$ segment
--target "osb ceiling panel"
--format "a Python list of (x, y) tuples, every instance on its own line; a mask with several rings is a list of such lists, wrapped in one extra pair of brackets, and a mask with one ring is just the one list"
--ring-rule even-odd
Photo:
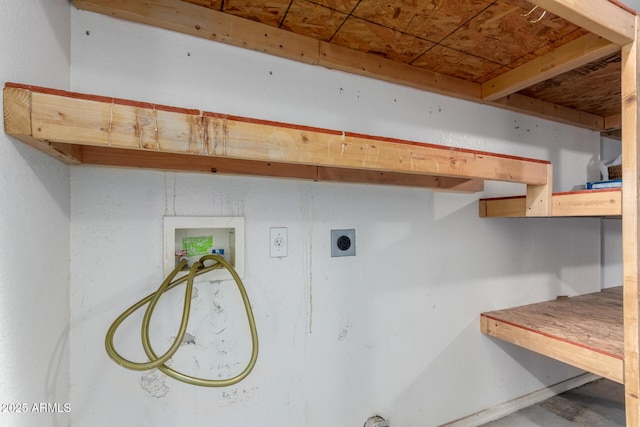
[(521, 0), (497, 0), (439, 43), (445, 46), (456, 49), (468, 55), (475, 55), (487, 60), (506, 66), (554, 41), (560, 39), (580, 28), (554, 15), (548, 13), (538, 22), (531, 22), (532, 18), (537, 18), (540, 12), (534, 11), (534, 15), (524, 16), (533, 9), (529, 2)]
[(621, 55), (618, 53), (575, 69), (521, 91), (522, 94), (579, 110), (591, 112), (605, 117), (614, 115), (619, 113), (621, 108)]
[(509, 69), (498, 63), (484, 59), (475, 55), (461, 55), (459, 51), (442, 45), (436, 45), (426, 53), (415, 60), (412, 65), (471, 81), (479, 81), (483, 80), (485, 76), (496, 76)]
[(485, 0), (401, 0), (393, 2), (389, 1), (364, 0), (359, 2), (357, 6), (352, 12), (352, 16), (401, 32), (436, 43), (441, 41), (481, 12), (491, 3)]
[(367, 21), (357, 18), (351, 17), (345, 21), (340, 29), (330, 41), (336, 44), (370, 53), (377, 54), (389, 59), (405, 63), (410, 63), (415, 59), (434, 46), (435, 43), (419, 38)]
[[(273, 0), (266, 1), (249, 0), (181, 0), (345, 47), (377, 55), (398, 62), (477, 83), (483, 83), (586, 34), (585, 30), (539, 8), (524, 0)], [(594, 113), (611, 110), (589, 101), (588, 106), (579, 104), (585, 94), (575, 95), (575, 100), (567, 100), (575, 79), (567, 78), (537, 85), (526, 93), (577, 109)]]

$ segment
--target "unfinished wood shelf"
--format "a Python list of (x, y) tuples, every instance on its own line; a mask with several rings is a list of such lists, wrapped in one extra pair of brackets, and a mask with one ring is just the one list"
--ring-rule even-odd
[(623, 326), (622, 287), (608, 289), (595, 293), (508, 309), (489, 312), (481, 314), (481, 332), (561, 361), (620, 383), (624, 383), (623, 370), (624, 346)]
[[(610, 189), (588, 190), (556, 193), (552, 193), (551, 211), (549, 216), (558, 217), (610, 216), (621, 216), (622, 212), (622, 192), (620, 188)], [(484, 217), (524, 217), (533, 215), (527, 213), (526, 202), (526, 196), (515, 196), (484, 199), (479, 200), (479, 216)]]
[(356, 182), (417, 186), (450, 191), (477, 192), (483, 189), (484, 179), (523, 183), (532, 189), (531, 205), (546, 207), (544, 200), (551, 179), (551, 164), (547, 161), (325, 129), (259, 120), (114, 98), (76, 93), (12, 83), (7, 83), (4, 90), (5, 131), (9, 134), (68, 163), (148, 168), (168, 170), (256, 175), (327, 181)]

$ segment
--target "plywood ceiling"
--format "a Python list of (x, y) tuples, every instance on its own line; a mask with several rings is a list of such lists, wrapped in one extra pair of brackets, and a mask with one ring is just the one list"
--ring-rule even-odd
[[(615, 124), (620, 112), (620, 43), (612, 43), (525, 0), (154, 0), (134, 0), (114, 2), (105, 0), (73, 0), (78, 7), (286, 57), (463, 98), (490, 103), (543, 116), (551, 114), (558, 120), (600, 130), (607, 129), (606, 122)], [(604, 2), (614, 9), (613, 17), (619, 6)]]
[[(352, 49), (376, 55), (431, 71), (477, 83), (484, 83), (552, 50), (588, 34), (585, 30), (524, 0), (277, 0), (267, 1), (245, 0), (182, 0), (184, 1)], [(581, 111), (603, 116), (610, 116), (620, 113), (619, 55), (572, 71), (558, 78), (541, 83), (521, 92), (530, 96)]]
[(620, 82), (621, 70), (621, 55), (617, 52), (602, 59), (572, 70), (559, 76), (534, 85), (521, 91), (523, 94), (557, 104), (561, 104), (570, 108), (589, 112), (606, 117), (612, 116), (620, 113), (621, 105), (621, 86)]
[(389, 59), (471, 81), (482, 83), (552, 49), (586, 34), (586, 31), (548, 12), (539, 22), (532, 23), (545, 12), (540, 8), (527, 15), (535, 6), (524, 0), (408, 0), (381, 1), (377, 0), (277, 0), (266, 1), (246, 0), (183, 0), (188, 2), (349, 48), (374, 54)]

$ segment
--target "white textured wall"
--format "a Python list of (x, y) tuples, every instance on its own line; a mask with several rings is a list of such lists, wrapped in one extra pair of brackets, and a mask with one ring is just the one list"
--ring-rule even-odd
[[(602, 279), (602, 287), (605, 288), (617, 286), (621, 286), (623, 281), (622, 250), (622, 220), (619, 218), (604, 218), (602, 221)], [(602, 161), (606, 164), (616, 159), (621, 154), (621, 141), (608, 138), (602, 138), (600, 152)]]
[[(358, 426), (376, 412), (402, 427), (438, 425), (515, 398), (578, 374), (577, 370), (479, 334), (479, 312), (592, 291), (600, 288), (600, 224), (598, 219), (479, 219), (476, 195), (443, 194), (419, 189), (80, 167), (72, 168), (71, 299), (72, 323), (71, 341), (73, 425), (216, 426)], [(75, 10), (72, 14), (72, 90), (261, 118), (548, 159), (556, 164), (556, 190), (567, 190), (597, 177), (598, 135), (589, 131), (311, 66)], [(226, 389), (207, 389), (184, 385), (159, 375), (125, 370), (111, 361), (102, 347), (105, 331), (120, 312), (159, 285), (162, 278), (162, 219), (163, 215), (244, 216), (246, 220), (246, 284), (255, 312), (262, 347), (256, 369), (244, 382)], [(247, 359), (247, 336), (232, 283), (199, 285), (189, 332), (196, 336), (196, 345), (184, 345), (172, 366), (205, 376), (226, 375)], [(333, 228), (356, 228), (357, 257), (330, 258), (329, 231)], [(268, 236), (271, 225), (289, 227), (289, 257), (269, 259)], [(138, 326), (132, 322), (116, 338), (120, 350), (129, 357), (142, 359)], [(485, 194), (495, 196), (524, 191), (520, 186), (488, 183)], [(158, 323), (151, 331), (159, 350), (169, 342), (171, 334), (160, 335)], [(178, 309), (166, 306), (157, 317), (170, 324)], [(166, 298), (180, 306), (178, 294)]]
[(640, 10), (640, 0), (625, 0), (621, 2), (623, 3), (636, 10), (636, 11)]
[[(69, 319), (69, 168), (59, 162), (0, 132), (0, 262), (0, 404), (27, 404), (27, 411), (31, 412), (34, 403), (67, 403), (69, 399), (68, 323)], [(3, 0), (0, 11), (0, 82), (9, 81), (65, 88), (69, 87), (70, 23), (70, 8), (67, 0)], [(8, 413), (6, 406), (0, 414), (0, 426), (54, 426), (69, 425), (69, 415), (54, 413)]]

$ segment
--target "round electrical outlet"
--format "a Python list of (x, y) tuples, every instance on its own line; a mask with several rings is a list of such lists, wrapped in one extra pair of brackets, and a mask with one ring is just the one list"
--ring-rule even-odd
[(331, 231), (331, 256), (334, 257), (355, 256), (356, 244), (356, 240), (355, 229), (335, 229)]
[(348, 236), (344, 235), (343, 235), (338, 238), (337, 242), (337, 246), (340, 250), (344, 251), (348, 250), (351, 246), (351, 240)]

